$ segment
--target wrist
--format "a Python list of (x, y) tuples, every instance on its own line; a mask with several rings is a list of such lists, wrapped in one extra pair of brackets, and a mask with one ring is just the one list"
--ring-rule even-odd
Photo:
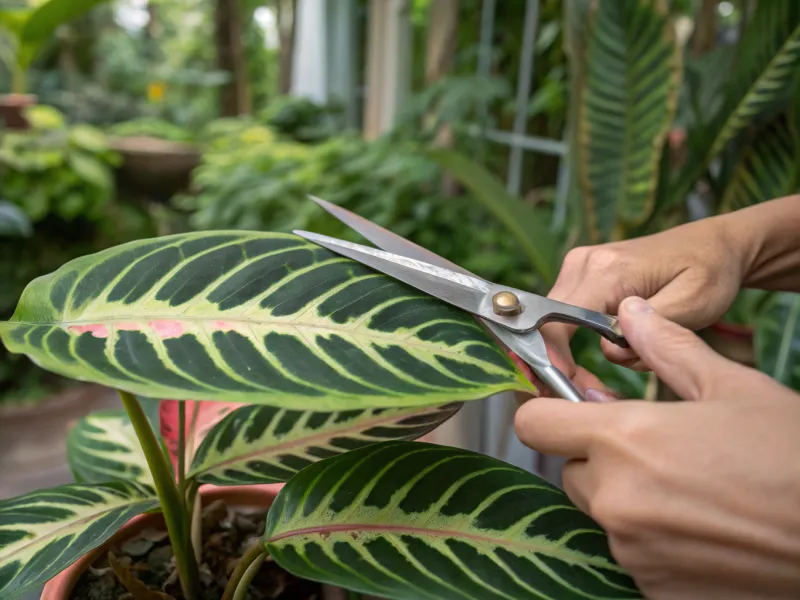
[(800, 208), (800, 196), (790, 196), (765, 202), (724, 215), (726, 233), (738, 250), (743, 271), (742, 282), (743, 287), (751, 287), (779, 291), (800, 291)]

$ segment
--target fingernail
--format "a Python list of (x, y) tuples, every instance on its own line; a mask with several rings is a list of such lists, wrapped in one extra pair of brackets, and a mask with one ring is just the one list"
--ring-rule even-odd
[(585, 397), (588, 402), (613, 402), (617, 399), (611, 395), (599, 390), (592, 388), (586, 389)]
[(641, 314), (652, 313), (654, 310), (648, 302), (642, 298), (634, 296), (625, 299), (623, 303), (624, 303), (625, 310), (633, 314)]

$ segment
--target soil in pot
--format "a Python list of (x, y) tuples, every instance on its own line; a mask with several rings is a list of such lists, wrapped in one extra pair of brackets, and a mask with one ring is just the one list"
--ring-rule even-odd
[[(154, 600), (183, 599), (174, 564), (172, 549), (165, 531), (149, 529), (122, 543), (112, 545), (109, 552), (98, 558), (80, 578), (70, 596), (71, 600)], [(267, 511), (228, 507), (223, 500), (215, 500), (202, 510), (203, 560), (200, 569), (204, 600), (219, 600), (240, 556), (263, 534)], [(249, 588), (248, 600), (322, 600), (322, 585), (295, 577), (268, 559), (263, 564)], [(138, 586), (167, 595), (131, 593)], [(124, 586), (120, 579), (134, 578), (134, 582)]]

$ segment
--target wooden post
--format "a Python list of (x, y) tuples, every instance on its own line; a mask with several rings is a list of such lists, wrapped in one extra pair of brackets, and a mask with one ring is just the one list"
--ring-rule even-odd
[(220, 103), (220, 108), (222, 116), (236, 116), (250, 113), (252, 108), (247, 79), (245, 53), (242, 41), (242, 24), (239, 0), (216, 0), (215, 11), (215, 31), (218, 66), (229, 74), (231, 80), (221, 88)]

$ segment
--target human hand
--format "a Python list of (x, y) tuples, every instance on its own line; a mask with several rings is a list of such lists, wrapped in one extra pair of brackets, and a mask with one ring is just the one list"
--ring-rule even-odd
[[(691, 329), (699, 329), (714, 323), (728, 310), (740, 288), (750, 254), (741, 239), (731, 239), (724, 222), (717, 219), (707, 219), (678, 227), (650, 236), (606, 244), (573, 249), (566, 257), (556, 282), (548, 296), (553, 299), (604, 313), (617, 314), (619, 304), (625, 297), (638, 296), (646, 298), (659, 314)], [(567, 360), (565, 374), (572, 376), (575, 369), (568, 343), (576, 327), (562, 324), (548, 324), (541, 330), (550, 347)], [(637, 370), (646, 369), (634, 350), (621, 348), (603, 338), (601, 346), (606, 357), (613, 362)]]
[(651, 600), (766, 600), (800, 598), (800, 396), (759, 372), (721, 358), (691, 332), (653, 312), (636, 312), (643, 308), (641, 299), (629, 298), (620, 307), (621, 328), (637, 353), (685, 402), (658, 403), (635, 401), (574, 404), (560, 399), (541, 398), (528, 401), (517, 412), (515, 425), (519, 439), (535, 450), (568, 458), (563, 473), (564, 489), (576, 505), (594, 518), (608, 533), (612, 554), (633, 576), (643, 593)]

